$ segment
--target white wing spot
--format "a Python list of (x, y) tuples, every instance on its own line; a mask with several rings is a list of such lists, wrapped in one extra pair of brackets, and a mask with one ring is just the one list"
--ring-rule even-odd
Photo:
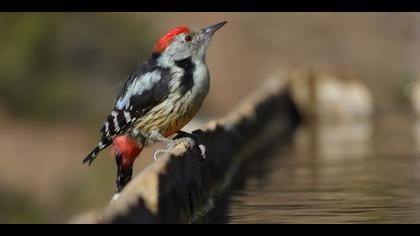
[(129, 112), (125, 111), (124, 110), (124, 115), (127, 122), (128, 123), (131, 121), (131, 117)]
[(120, 129), (117, 118), (115, 116), (113, 120), (114, 123), (115, 131), (118, 132), (120, 131)]
[(105, 132), (108, 133), (109, 133), (109, 122), (107, 122), (109, 121), (105, 122)]
[(135, 78), (133, 82), (129, 85), (126, 92), (117, 102), (116, 107), (121, 110), (124, 108), (128, 110), (129, 106), (131, 111), (133, 107), (132, 105), (130, 108), (130, 98), (135, 95), (141, 95), (144, 91), (152, 89), (153, 85), (162, 78), (161, 77), (160, 71), (156, 70), (151, 72), (146, 73), (140, 77)]

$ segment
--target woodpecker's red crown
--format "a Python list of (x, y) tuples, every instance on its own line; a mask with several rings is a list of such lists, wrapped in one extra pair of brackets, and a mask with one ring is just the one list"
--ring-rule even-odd
[(181, 27), (177, 27), (171, 30), (167, 33), (155, 44), (154, 49), (153, 51), (156, 53), (162, 53), (171, 42), (175, 36), (176, 36), (183, 33), (188, 33), (190, 30), (190, 28), (186, 26), (179, 26)]

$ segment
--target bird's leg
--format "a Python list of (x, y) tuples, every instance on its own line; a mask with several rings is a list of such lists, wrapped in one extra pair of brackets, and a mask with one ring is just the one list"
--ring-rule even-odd
[[(196, 145), (196, 143), (193, 137), (194, 136), (188, 136), (180, 137), (176, 139), (172, 139), (164, 137), (158, 130), (154, 130), (153, 132), (152, 130), (150, 137), (154, 140), (164, 142), (166, 145), (166, 149), (159, 149), (155, 152), (154, 157), (155, 161), (161, 153), (169, 153), (171, 149), (181, 143), (185, 143), (187, 144), (187, 148), (193, 149)], [(204, 149), (204, 155), (205, 153), (205, 149), (203, 145), (203, 150), (200, 144), (200, 150), (202, 150), (202, 155)]]
[(126, 185), (131, 180), (133, 171), (132, 169), (133, 167), (132, 165), (126, 166), (123, 163), (123, 159), (121, 154), (117, 153), (116, 153), (115, 157), (117, 166), (117, 174), (116, 185), (117, 189), (116, 192), (118, 193), (122, 191), (122, 190)]

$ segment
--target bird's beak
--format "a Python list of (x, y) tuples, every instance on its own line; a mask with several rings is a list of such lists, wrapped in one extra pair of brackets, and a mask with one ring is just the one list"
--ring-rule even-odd
[(223, 22), (218, 23), (210, 26), (204, 29), (203, 30), (203, 35), (207, 36), (208, 37), (214, 36), (213, 35), (213, 34), (227, 23), (227, 21), (223, 21)]

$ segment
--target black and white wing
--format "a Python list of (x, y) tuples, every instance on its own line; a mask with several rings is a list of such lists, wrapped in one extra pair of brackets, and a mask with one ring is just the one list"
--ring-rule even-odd
[(119, 94), (115, 105), (113, 109), (106, 119), (101, 130), (101, 140), (97, 146), (83, 161), (83, 163), (89, 162), (89, 166), (94, 160), (98, 154), (98, 153), (110, 145), (115, 137), (120, 134), (125, 132), (137, 119), (145, 114), (165, 99), (169, 92), (169, 74), (168, 70), (146, 62), (136, 68), (131, 74), (125, 83)]

